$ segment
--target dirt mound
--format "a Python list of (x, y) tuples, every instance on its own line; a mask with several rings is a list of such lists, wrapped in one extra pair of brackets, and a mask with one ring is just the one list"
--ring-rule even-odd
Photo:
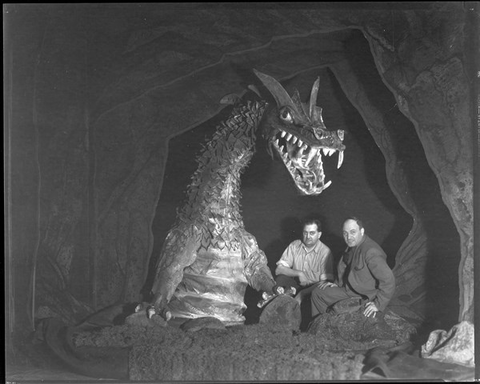
[(363, 307), (355, 306), (357, 307), (343, 308), (339, 311), (333, 311), (317, 317), (309, 326), (308, 333), (315, 335), (320, 335), (329, 340), (341, 341), (349, 345), (353, 343), (372, 343), (380, 344), (384, 347), (392, 347), (410, 341), (412, 336), (416, 334), (415, 327), (399, 316), (388, 310), (384, 313), (378, 312), (376, 317), (365, 317), (363, 314)]
[(175, 327), (149, 327), (127, 324), (100, 329), (96, 331), (75, 333), (73, 340), (76, 347), (86, 346), (107, 347), (131, 347), (129, 366), (130, 380), (358, 380), (361, 374), (363, 356), (356, 351), (337, 350), (337, 345), (326, 343), (323, 337), (293, 331), (287, 327), (259, 324), (229, 327), (223, 330), (217, 329), (202, 329), (196, 332), (185, 332)]
[(259, 322), (263, 324), (269, 324), (274, 327), (279, 326), (284, 326), (293, 330), (299, 330), (302, 319), (300, 305), (295, 299), (287, 295), (282, 295), (275, 298), (264, 308), (260, 317)]
[(124, 325), (105, 327), (94, 330), (77, 330), (72, 337), (72, 343), (77, 348), (94, 347), (129, 348), (129, 379), (134, 380), (200, 380), (204, 381), (235, 380), (247, 381), (268, 380), (356, 380), (360, 378), (364, 353), (374, 347), (391, 347), (408, 341), (414, 330), (406, 321), (391, 312), (387, 312), (382, 319), (385, 327), (377, 328), (382, 322), (367, 320), (359, 310), (357, 303), (342, 303), (343, 307), (332, 313), (319, 317), (312, 322), (308, 332), (299, 332), (301, 315), (298, 303), (290, 297), (279, 296), (264, 308), (260, 323), (227, 327), (219, 326), (209, 318), (190, 320), (179, 325), (174, 321), (158, 324), (153, 320), (147, 319), (146, 315), (129, 317)]

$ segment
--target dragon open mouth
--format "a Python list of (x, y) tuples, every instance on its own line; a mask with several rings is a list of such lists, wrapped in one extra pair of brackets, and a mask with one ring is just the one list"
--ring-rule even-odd
[(325, 146), (310, 146), (294, 135), (283, 130), (279, 130), (272, 140), (273, 145), (279, 154), (292, 177), (298, 189), (305, 195), (314, 195), (319, 194), (331, 185), (331, 181), (325, 182), (325, 176), (322, 159), (322, 154), (329, 157), (336, 152), (338, 152), (337, 170), (343, 164), (344, 150), (339, 150)]
[(338, 157), (337, 170), (343, 164), (345, 145), (342, 143), (344, 139), (344, 130), (331, 131), (326, 129), (322, 115), (322, 108), (316, 104), (320, 81), (318, 76), (312, 87), (308, 104), (302, 103), (298, 90), (294, 91), (291, 97), (280, 83), (272, 77), (255, 70), (253, 71), (273, 96), (277, 108), (271, 110), (267, 117), (268, 124), (265, 124), (264, 135), (279, 154), (292, 177), (299, 191), (305, 195), (317, 195), (330, 186), (332, 181), (325, 182), (325, 174), (322, 159), (322, 155), (330, 157), (333, 153), (338, 151)]

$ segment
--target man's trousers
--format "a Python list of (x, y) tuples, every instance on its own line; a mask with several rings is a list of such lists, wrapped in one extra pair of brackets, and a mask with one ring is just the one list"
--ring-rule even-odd
[(353, 291), (347, 287), (328, 287), (324, 289), (317, 287), (311, 292), (312, 317), (316, 317), (317, 315), (326, 313), (327, 308), (332, 305), (339, 301), (350, 298), (355, 297), (362, 298), (362, 296)]

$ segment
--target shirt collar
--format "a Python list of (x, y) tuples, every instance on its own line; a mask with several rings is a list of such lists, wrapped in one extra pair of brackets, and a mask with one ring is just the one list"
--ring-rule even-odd
[(307, 254), (308, 253), (315, 251), (318, 252), (320, 248), (322, 243), (321, 243), (320, 239), (319, 239), (316, 244), (311, 248), (309, 250), (303, 242), (302, 240), (301, 245)]

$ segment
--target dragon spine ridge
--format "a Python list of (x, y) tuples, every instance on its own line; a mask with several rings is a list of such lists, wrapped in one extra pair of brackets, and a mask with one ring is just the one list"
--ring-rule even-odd
[[(205, 217), (211, 217), (220, 222), (231, 221), (235, 222), (238, 226), (243, 227), (240, 205), (241, 194), (240, 187), (240, 175), (248, 165), (253, 155), (256, 137), (256, 128), (260, 122), (266, 107), (266, 102), (254, 102), (249, 100), (244, 104), (236, 105), (227, 120), (221, 122), (213, 136), (207, 143), (196, 160), (199, 166), (192, 176), (192, 180), (187, 189), (187, 201), (177, 216), (177, 225), (182, 222), (195, 221), (202, 230), (202, 239), (210, 238), (213, 243), (217, 243), (215, 237), (201, 225)], [(210, 211), (213, 202), (217, 201), (218, 197), (226, 183), (230, 183), (230, 193), (225, 200), (217, 203), (221, 206), (214, 212)], [(217, 235), (228, 245), (231, 238), (228, 232), (230, 225), (224, 225), (222, 231)], [(222, 249), (225, 245), (219, 244)], [(202, 247), (206, 247), (203, 241)]]

